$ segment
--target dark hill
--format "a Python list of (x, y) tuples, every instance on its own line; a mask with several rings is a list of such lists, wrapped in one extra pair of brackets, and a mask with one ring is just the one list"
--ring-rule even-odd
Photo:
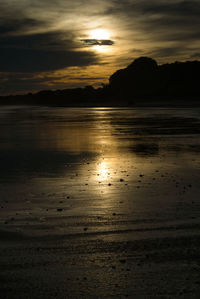
[(127, 68), (119, 70), (113, 74), (110, 78), (109, 82), (109, 86), (114, 94), (116, 94), (120, 96), (125, 95), (131, 98), (139, 97), (156, 96), (156, 97), (161, 96), (167, 97), (168, 96), (174, 97), (187, 96), (200, 96), (200, 90), (199, 86), (200, 82), (200, 61), (182, 62), (177, 62), (170, 64), (166, 64), (158, 66), (155, 60), (147, 57), (140, 57), (130, 64)]

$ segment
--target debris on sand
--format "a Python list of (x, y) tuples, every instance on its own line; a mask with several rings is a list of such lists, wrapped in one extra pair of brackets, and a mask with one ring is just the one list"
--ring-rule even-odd
[(119, 259), (120, 263), (124, 264), (125, 262), (126, 264), (126, 260), (124, 259), (120, 259), (120, 261)]

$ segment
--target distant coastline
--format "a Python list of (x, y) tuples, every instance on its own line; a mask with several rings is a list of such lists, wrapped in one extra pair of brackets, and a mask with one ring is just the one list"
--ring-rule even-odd
[(103, 106), (111, 107), (116, 106), (120, 107), (165, 106), (200, 106), (200, 61), (177, 62), (169, 64), (158, 65), (156, 61), (147, 57), (141, 57), (136, 59), (126, 68), (116, 71), (110, 78), (108, 84), (96, 89), (91, 86), (87, 86), (83, 88), (79, 88), (58, 90), (44, 90), (33, 94), (0, 96), (0, 105), (34, 105), (41, 106), (64, 107), (98, 107)]

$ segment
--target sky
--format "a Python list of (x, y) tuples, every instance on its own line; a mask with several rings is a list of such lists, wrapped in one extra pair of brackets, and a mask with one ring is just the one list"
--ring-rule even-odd
[(200, 0), (162, 0), (158, 1), (154, 0), (52, 0), (0, 0), (0, 94), (15, 94), (39, 91), (45, 89), (59, 89), (79, 87), (90, 85), (97, 87), (107, 83), (110, 75), (118, 69), (125, 67), (138, 57), (147, 56), (156, 59), (158, 63), (165, 63), (177, 61), (194, 60), (200, 60)]

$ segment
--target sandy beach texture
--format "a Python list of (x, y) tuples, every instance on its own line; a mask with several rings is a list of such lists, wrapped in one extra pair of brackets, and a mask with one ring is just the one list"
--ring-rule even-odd
[(0, 288), (1, 299), (80, 298), (134, 298), (138, 299), (171, 298), (199, 299), (200, 281), (200, 200), (200, 108), (137, 108), (133, 109), (111, 108), (72, 108), (2, 107), (0, 113)]

